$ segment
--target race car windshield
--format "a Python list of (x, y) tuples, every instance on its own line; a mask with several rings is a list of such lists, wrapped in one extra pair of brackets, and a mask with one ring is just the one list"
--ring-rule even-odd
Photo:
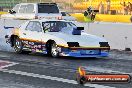
[(43, 29), (44, 31), (53, 32), (57, 32), (62, 31), (60, 30), (66, 27), (76, 27), (76, 25), (71, 22), (57, 21), (45, 21), (47, 22), (43, 22)]

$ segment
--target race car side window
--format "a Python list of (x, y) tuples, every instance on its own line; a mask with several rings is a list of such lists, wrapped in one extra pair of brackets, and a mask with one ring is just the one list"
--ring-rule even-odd
[(34, 31), (41, 32), (42, 32), (42, 30), (40, 22), (36, 21), (33, 21), (29, 22), (29, 23), (26, 28), (26, 30)]
[(33, 21), (29, 22), (25, 30), (32, 30), (33, 26), (33, 22), (31, 22)]
[(32, 31), (42, 32), (42, 30), (40, 22), (36, 21), (33, 22), (33, 27)]
[(67, 22), (59, 21), (45, 21), (47, 22), (43, 22), (42, 24), (44, 32), (48, 32), (46, 31), (51, 32), (57, 32), (61, 31), (62, 28), (67, 27), (76, 27), (76, 25), (71, 22)]

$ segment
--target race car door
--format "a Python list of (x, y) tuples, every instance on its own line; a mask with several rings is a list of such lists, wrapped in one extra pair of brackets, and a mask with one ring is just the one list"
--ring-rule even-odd
[(28, 47), (29, 48), (33, 51), (36, 52), (41, 52), (42, 50), (42, 30), (41, 23), (38, 21), (29, 21), (28, 25), (26, 27), (22, 32), (22, 36), (21, 36), (23, 40), (23, 42), (27, 45), (26, 48)]

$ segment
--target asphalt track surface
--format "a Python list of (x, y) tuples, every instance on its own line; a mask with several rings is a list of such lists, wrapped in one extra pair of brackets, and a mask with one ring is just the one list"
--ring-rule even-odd
[(5, 70), (0, 69), (0, 88), (132, 88), (132, 83), (122, 84), (87, 84), (83, 86), (76, 83), (75, 78), (76, 80), (76, 73), (77, 69), (79, 66), (83, 66), (87, 68), (87, 72), (90, 73), (118, 73), (123, 74), (123, 73), (132, 75), (132, 54), (131, 52), (127, 52), (119, 51), (114, 50), (110, 52), (110, 56), (107, 58), (77, 58), (67, 57), (53, 58), (42, 54), (36, 53), (31, 54), (27, 55), (25, 54), (17, 54), (14, 52), (6, 51), (2, 51), (1, 49), (0, 54), (0, 60), (5, 61), (7, 61), (15, 63), (17, 63), (13, 65), (2, 68)]

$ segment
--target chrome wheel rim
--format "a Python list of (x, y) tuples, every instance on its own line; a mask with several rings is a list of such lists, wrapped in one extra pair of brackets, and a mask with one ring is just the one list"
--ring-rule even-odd
[(57, 45), (55, 44), (52, 45), (52, 49), (51, 52), (52, 50), (52, 55), (55, 56), (59, 55), (58, 54)]
[(20, 40), (17, 39), (15, 43), (16, 47), (16, 48), (20, 49), (21, 48), (21, 44)]

